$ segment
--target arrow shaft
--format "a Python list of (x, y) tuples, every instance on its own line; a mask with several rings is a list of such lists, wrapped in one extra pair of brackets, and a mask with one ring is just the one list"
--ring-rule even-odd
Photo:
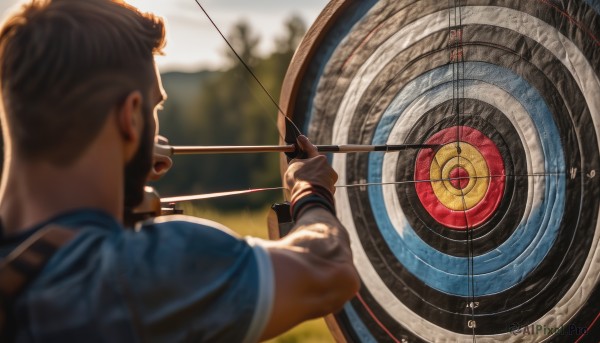
[[(296, 150), (296, 145), (272, 145), (250, 146), (177, 146), (157, 145), (155, 149), (157, 153), (169, 156), (176, 155), (203, 154), (228, 154), (245, 153), (292, 152)], [(426, 149), (439, 147), (436, 145), (410, 144), (398, 145), (360, 145), (351, 144), (347, 145), (316, 145), (318, 152), (341, 153), (370, 152), (386, 152), (399, 151), (413, 149)]]

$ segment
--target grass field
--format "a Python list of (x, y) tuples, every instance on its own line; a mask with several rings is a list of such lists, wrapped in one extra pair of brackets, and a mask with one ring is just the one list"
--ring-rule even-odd
[[(260, 211), (246, 211), (226, 213), (189, 204), (184, 204), (182, 208), (185, 214), (208, 219), (218, 222), (228, 227), (242, 236), (252, 236), (267, 239), (268, 235), (266, 220), (269, 209), (265, 209)], [(290, 343), (303, 342), (318, 343), (323, 343), (334, 342), (323, 319), (318, 319), (306, 322), (279, 336), (267, 342)]]

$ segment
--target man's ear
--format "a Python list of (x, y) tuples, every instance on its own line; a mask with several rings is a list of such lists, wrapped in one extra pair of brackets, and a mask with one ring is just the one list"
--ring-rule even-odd
[(124, 158), (128, 161), (133, 157), (139, 146), (143, 128), (142, 103), (143, 99), (140, 91), (130, 92), (120, 106), (116, 108), (117, 122), (123, 141), (124, 151)]

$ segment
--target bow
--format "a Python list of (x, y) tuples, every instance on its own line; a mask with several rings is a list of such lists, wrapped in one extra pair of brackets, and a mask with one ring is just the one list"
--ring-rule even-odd
[[(199, 154), (220, 154), (243, 153), (272, 152), (283, 152), (289, 160), (298, 157), (302, 157), (303, 153), (296, 143), (298, 136), (302, 135), (301, 131), (274, 99), (252, 69), (234, 48), (199, 1), (194, 0), (236, 58), (277, 109), (279, 118), (284, 124), (280, 131), (284, 132), (281, 136), (283, 145), (227, 146), (172, 146), (160, 141), (155, 147), (155, 154), (170, 157), (176, 155)], [(327, 153), (391, 152), (415, 149), (436, 149), (440, 145), (430, 144), (367, 145), (355, 144), (345, 145), (317, 145), (318, 152)], [(268, 188), (259, 188), (206, 194), (192, 195), (165, 198), (160, 201), (166, 203), (204, 199), (266, 191), (284, 189), (280, 187), (270, 187)], [(343, 184), (337, 187), (345, 187)]]

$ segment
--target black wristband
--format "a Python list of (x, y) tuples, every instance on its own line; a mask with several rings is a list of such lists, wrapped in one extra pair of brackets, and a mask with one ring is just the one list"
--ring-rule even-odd
[(302, 211), (302, 210), (308, 206), (318, 206), (323, 208), (327, 210), (335, 216), (336, 214), (335, 208), (333, 204), (329, 201), (323, 197), (316, 194), (312, 194), (302, 198), (295, 202), (291, 206), (291, 213), (293, 221), (297, 221), (297, 217)]

